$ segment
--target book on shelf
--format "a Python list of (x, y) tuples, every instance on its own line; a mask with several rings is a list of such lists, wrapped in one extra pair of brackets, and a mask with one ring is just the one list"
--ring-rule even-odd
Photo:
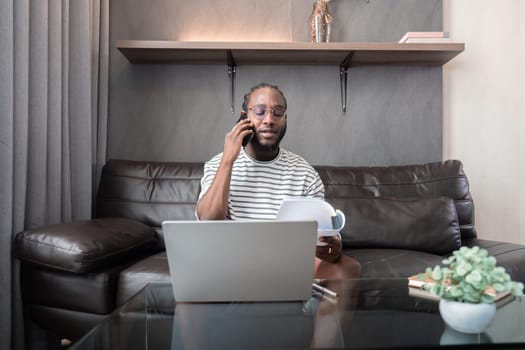
[(412, 40), (416, 39), (420, 40), (427, 39), (449, 39), (449, 33), (447, 32), (408, 32), (397, 42), (400, 43), (405, 43), (410, 42), (407, 40)]
[[(433, 280), (429, 278), (425, 280), (419, 280), (417, 275), (408, 277), (408, 291), (410, 296), (421, 298), (433, 301), (439, 301), (440, 297), (431, 293), (425, 286), (433, 284)], [(514, 300), (515, 297), (509, 292), (496, 293), (492, 287), (488, 287), (486, 293), (495, 293), (495, 301), (496, 309)]]
[(402, 43), (406, 43), (404, 44), (412, 43), (449, 43), (453, 41), (449, 38), (408, 38), (407, 40)]

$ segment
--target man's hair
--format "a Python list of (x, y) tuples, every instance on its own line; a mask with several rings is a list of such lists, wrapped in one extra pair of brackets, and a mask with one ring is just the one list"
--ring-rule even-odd
[(284, 101), (284, 107), (287, 108), (287, 102), (286, 98), (284, 94), (279, 88), (277, 85), (273, 85), (268, 83), (262, 82), (252, 87), (249, 92), (244, 95), (244, 98), (242, 106), (242, 111), (247, 112), (248, 108), (247, 106), (249, 102), (252, 93), (257, 90), (263, 88), (271, 88), (277, 91), (282, 97)]

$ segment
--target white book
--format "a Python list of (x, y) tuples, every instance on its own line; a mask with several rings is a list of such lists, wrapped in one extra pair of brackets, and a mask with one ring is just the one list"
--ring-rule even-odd
[(410, 38), (448, 38), (450, 33), (446, 32), (408, 32), (397, 42), (400, 43), (404, 43)]
[(449, 43), (453, 41), (449, 38), (408, 38), (404, 43)]

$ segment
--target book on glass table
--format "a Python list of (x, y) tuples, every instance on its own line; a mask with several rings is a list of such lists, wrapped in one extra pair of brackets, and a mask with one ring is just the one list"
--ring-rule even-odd
[(408, 32), (397, 42), (399, 43), (422, 42), (449, 42), (449, 32)]
[[(431, 293), (428, 289), (430, 285), (434, 283), (432, 279), (429, 278), (425, 280), (419, 280), (417, 275), (413, 275), (408, 278), (409, 295), (415, 297), (421, 298), (434, 301), (440, 301), (440, 297)], [(496, 309), (514, 300), (514, 296), (509, 292), (496, 293), (492, 287), (488, 287), (486, 292), (489, 293), (495, 294), (495, 299)]]

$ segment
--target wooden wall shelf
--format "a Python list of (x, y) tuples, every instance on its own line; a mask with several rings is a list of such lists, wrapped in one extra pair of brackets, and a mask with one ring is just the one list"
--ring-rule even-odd
[(341, 82), (342, 109), (346, 112), (346, 97), (347, 71), (349, 67), (372, 65), (427, 66), (442, 66), (459, 54), (464, 50), (464, 43), (426, 43), (408, 44), (373, 42), (344, 42), (324, 43), (288, 42), (192, 42), (138, 40), (116, 40), (116, 48), (132, 63), (164, 63), (187, 64), (227, 64), (229, 77), (231, 81), (232, 105), (233, 110), (234, 81), (237, 64), (248, 65), (339, 65)]
[(349, 54), (353, 53), (351, 66), (366, 65), (422, 65), (439, 66), (445, 64), (464, 50), (464, 44), (460, 43), (403, 44), (393, 43), (355, 43), (347, 42), (325, 43), (320, 44), (297, 42), (277, 42), (273, 43), (259, 42), (188, 42), (166, 41), (116, 40), (116, 46), (131, 63), (163, 63), (219, 64), (227, 62), (227, 55), (230, 51), (236, 63), (245, 65), (256, 64), (324, 65), (341, 64)]

